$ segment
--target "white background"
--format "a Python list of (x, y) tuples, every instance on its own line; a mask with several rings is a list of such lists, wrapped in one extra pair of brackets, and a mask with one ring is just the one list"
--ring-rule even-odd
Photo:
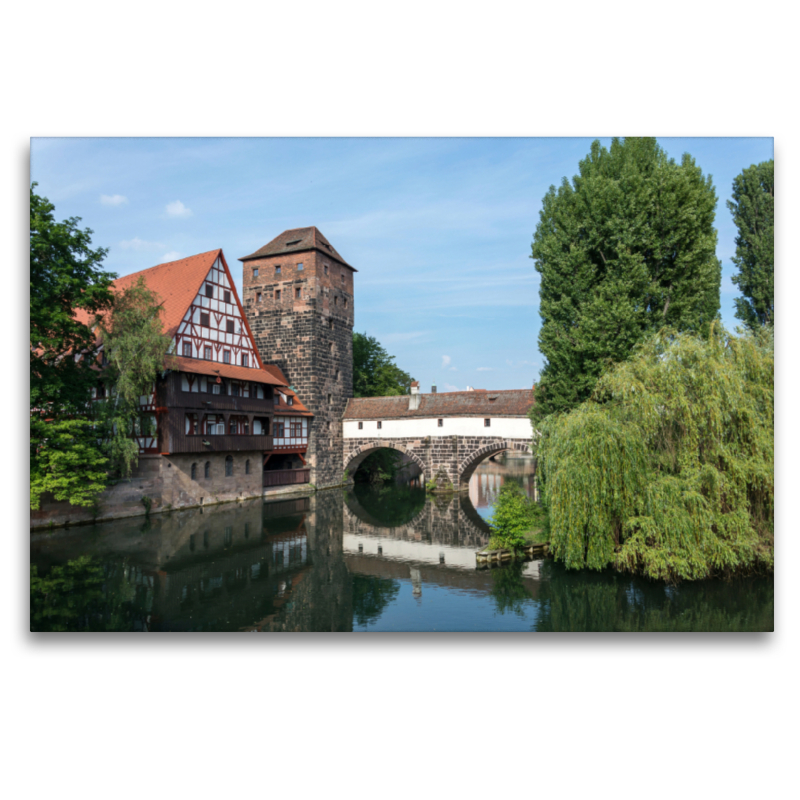
[[(41, 2), (5, 10), (2, 190), (6, 236), (7, 315), (14, 369), (5, 382), (6, 424), (16, 446), (3, 459), (9, 518), (3, 587), (3, 785), (9, 798), (110, 797), (365, 796), (386, 798), (521, 795), (778, 798), (796, 794), (797, 713), (797, 603), (790, 570), (797, 556), (794, 515), (795, 365), (791, 302), (797, 295), (797, 260), (788, 246), (797, 214), (796, 29), (784, 3), (510, 3), (474, 4), (459, 2), (249, 4)], [(757, 635), (595, 635), (173, 636), (35, 636), (28, 633), (25, 396), (26, 244), (29, 136), (98, 135), (774, 135), (777, 167), (778, 407), (776, 633)]]

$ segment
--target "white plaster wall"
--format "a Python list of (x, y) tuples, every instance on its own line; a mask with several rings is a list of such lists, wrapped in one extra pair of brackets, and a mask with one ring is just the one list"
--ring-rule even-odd
[(413, 438), (460, 435), (465, 436), (486, 436), (508, 438), (530, 439), (532, 435), (531, 421), (525, 417), (504, 417), (492, 418), (490, 427), (484, 427), (484, 418), (466, 417), (444, 417), (443, 427), (438, 427), (437, 418), (421, 418), (414, 417), (406, 419), (382, 420), (382, 429), (377, 429), (377, 420), (363, 420), (363, 430), (358, 430), (358, 420), (344, 420), (343, 425), (344, 439), (359, 438), (368, 438), (373, 439), (406, 437)]

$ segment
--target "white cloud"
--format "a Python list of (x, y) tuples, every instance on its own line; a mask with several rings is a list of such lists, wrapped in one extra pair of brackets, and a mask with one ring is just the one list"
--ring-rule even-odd
[(449, 367), (450, 371), (458, 371), (456, 367)]
[(480, 372), (489, 371), (494, 371), (494, 368), (486, 367), (480, 367), (475, 370), (477, 371), (482, 371)]
[(165, 263), (177, 260), (181, 258), (181, 254), (176, 251), (170, 251), (161, 256), (161, 263)]
[(442, 368), (445, 368), (449, 366), (451, 362), (451, 357), (447, 355), (443, 355), (442, 358)]
[(127, 197), (118, 194), (116, 195), (101, 195), (100, 200), (103, 205), (112, 206), (117, 206), (122, 205), (128, 203)]
[(160, 249), (166, 246), (162, 243), (156, 242), (150, 242), (134, 237), (133, 239), (121, 241), (120, 246), (124, 249), (131, 249), (137, 251), (152, 249)]
[(452, 392), (461, 391), (458, 387), (448, 383), (444, 383), (443, 387), (445, 391)]
[(166, 205), (166, 209), (167, 215), (173, 217), (185, 218), (191, 216), (193, 212), (183, 204), (179, 199)]

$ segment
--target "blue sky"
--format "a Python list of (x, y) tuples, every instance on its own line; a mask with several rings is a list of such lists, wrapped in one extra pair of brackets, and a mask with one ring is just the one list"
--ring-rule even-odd
[[(316, 225), (358, 272), (355, 285), (355, 329), (377, 337), (401, 366), (421, 382), (424, 392), (435, 382), (441, 391), (473, 387), (503, 389), (530, 387), (543, 364), (538, 348), (538, 276), (528, 255), (542, 200), (549, 186), (575, 174), (593, 139), (589, 138), (218, 138), (111, 138), (33, 139), (31, 143), (31, 179), (39, 184), (37, 191), (55, 204), (57, 219), (75, 216), (94, 231), (93, 244), (110, 248), (105, 267), (122, 275), (177, 258), (221, 247), (241, 292), (241, 257), (254, 251), (286, 229)], [(774, 157), (772, 138), (662, 138), (659, 144), (676, 160), (689, 151), (705, 174), (711, 174), (717, 193), (718, 255), (723, 264), (722, 315), (726, 327), (735, 327), (733, 299), (738, 294), (731, 281), (736, 231), (726, 204), (734, 177), (745, 167)]]

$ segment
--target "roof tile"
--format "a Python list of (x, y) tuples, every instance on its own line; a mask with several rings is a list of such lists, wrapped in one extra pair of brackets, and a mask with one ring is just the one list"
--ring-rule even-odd
[(316, 227), (311, 227), (292, 229), (285, 231), (255, 252), (238, 260), (243, 261), (269, 256), (316, 250), (332, 258), (356, 272), (357, 270), (347, 263)]

